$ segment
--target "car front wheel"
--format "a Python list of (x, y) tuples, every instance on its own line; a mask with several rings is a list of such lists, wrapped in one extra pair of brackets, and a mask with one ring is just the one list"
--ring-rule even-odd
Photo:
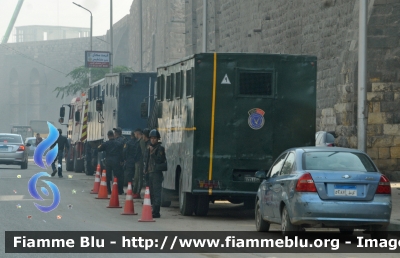
[(263, 219), (262, 213), (260, 207), (260, 201), (258, 200), (256, 205), (255, 212), (255, 219), (256, 227), (257, 231), (261, 232), (265, 232), (269, 231), (270, 225), (270, 223), (269, 223), (264, 220)]

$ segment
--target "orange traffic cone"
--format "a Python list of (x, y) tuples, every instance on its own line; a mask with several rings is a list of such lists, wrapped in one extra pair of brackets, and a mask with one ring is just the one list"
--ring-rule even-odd
[(98, 194), (100, 186), (100, 165), (97, 165), (96, 173), (93, 189), (91, 190), (91, 194)]
[(126, 195), (126, 199), (123, 213), (120, 214), (122, 215), (137, 215), (134, 210), (134, 205), (132, 193), (132, 189), (131, 182), (128, 182), (128, 186)]
[(141, 222), (155, 222), (152, 215), (152, 210), (150, 198), (150, 192), (149, 187), (146, 187), (145, 193), (143, 206), (142, 211), (142, 218), (137, 221)]
[(106, 207), (108, 208), (122, 208), (119, 204), (118, 188), (117, 181), (118, 183), (118, 179), (115, 176), (114, 179), (113, 185), (112, 189), (112, 192), (110, 200), (109, 206)]
[(98, 199), (109, 199), (108, 197), (108, 193), (106, 180), (106, 170), (103, 170), (100, 186), (98, 194), (99, 195), (95, 198)]

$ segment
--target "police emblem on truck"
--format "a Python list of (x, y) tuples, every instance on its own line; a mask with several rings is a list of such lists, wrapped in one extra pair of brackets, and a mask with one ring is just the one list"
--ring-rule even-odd
[(248, 113), (249, 114), (248, 123), (251, 128), (255, 130), (261, 129), (263, 127), (265, 120), (264, 121), (264, 116), (265, 112), (262, 110), (258, 108), (253, 108), (255, 109), (251, 109)]

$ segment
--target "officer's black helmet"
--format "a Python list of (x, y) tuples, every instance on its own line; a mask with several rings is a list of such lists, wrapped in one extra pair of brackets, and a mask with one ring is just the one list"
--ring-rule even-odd
[(160, 138), (160, 134), (156, 129), (152, 129), (154, 130), (151, 130), (149, 134), (149, 139), (151, 137), (155, 137)]
[(143, 130), (143, 134), (148, 138), (149, 138), (150, 129), (146, 128)]

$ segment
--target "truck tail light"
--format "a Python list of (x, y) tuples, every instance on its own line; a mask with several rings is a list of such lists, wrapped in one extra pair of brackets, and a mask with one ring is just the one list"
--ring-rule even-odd
[(384, 175), (381, 175), (376, 192), (376, 194), (391, 194), (391, 188), (389, 179)]
[(317, 192), (316, 186), (310, 173), (305, 173), (299, 178), (296, 187), (296, 191), (299, 192)]
[(198, 188), (209, 189), (221, 189), (221, 183), (217, 180), (197, 180), (198, 185)]

